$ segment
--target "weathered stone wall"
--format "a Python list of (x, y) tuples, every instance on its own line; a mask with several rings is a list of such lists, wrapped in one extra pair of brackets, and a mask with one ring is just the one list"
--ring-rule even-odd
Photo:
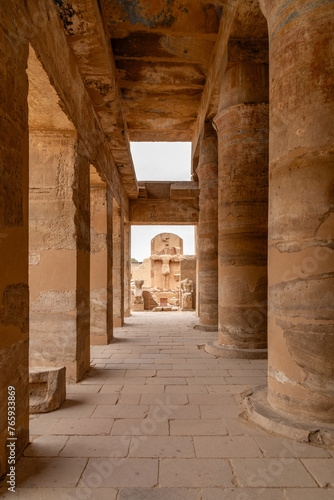
[(29, 278), (31, 309), (30, 324), (30, 366), (66, 366), (68, 379), (76, 381), (82, 378), (89, 368), (89, 252), (90, 248), (89, 219), (89, 161), (85, 158), (75, 133), (41, 132), (35, 131), (30, 133), (30, 150), (29, 155), (30, 169), (29, 232)]
[(28, 53), (28, 46), (19, 36), (10, 19), (4, 11), (4, 7), (0, 5), (0, 70), (1, 74), (0, 83), (0, 219), (0, 389), (0, 477), (6, 472), (8, 451), (7, 443), (8, 433), (8, 386), (15, 387), (15, 416), (16, 457), (19, 457), (28, 442), (29, 409), (28, 400), (28, 345), (29, 323), (28, 315), (29, 305), (28, 278), (28, 110), (27, 103), (28, 83), (25, 71)]

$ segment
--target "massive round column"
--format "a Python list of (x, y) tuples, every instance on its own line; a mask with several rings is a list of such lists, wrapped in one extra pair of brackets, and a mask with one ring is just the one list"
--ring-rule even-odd
[(200, 194), (199, 199), (199, 219), (197, 229), (198, 302), (199, 316), (199, 325), (195, 326), (200, 329), (216, 329), (218, 325), (218, 166), (217, 135), (210, 122), (205, 123), (200, 149), (199, 165), (196, 171), (199, 181)]
[(269, 323), (269, 369), (268, 398), (272, 407), (289, 415), (326, 422), (334, 422), (334, 260), (333, 245), (334, 223), (334, 96), (333, 92), (334, 72), (334, 16), (333, 3), (328, 1), (292, 0), (283, 4), (280, 0), (262, 0), (261, 5), (268, 22), (270, 46), (270, 171), (269, 244)]
[(218, 256), (219, 279), (219, 336), (218, 340), (220, 355), (228, 357), (259, 358), (267, 357), (267, 231), (268, 177), (268, 68), (266, 64), (244, 63), (232, 66), (224, 75), (220, 93), (219, 111), (215, 119), (218, 136), (219, 164), (218, 171), (219, 193), (218, 208), (219, 238)]

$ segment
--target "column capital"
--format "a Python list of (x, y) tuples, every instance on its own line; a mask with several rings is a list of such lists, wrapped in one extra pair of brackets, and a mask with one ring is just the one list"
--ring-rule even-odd
[(217, 114), (214, 119), (215, 128), (219, 128), (219, 119), (226, 109), (234, 106), (246, 104), (260, 104), (269, 102), (269, 69), (268, 64), (262, 63), (240, 63), (234, 65), (226, 71), (222, 79), (220, 90), (220, 94), (218, 110)]

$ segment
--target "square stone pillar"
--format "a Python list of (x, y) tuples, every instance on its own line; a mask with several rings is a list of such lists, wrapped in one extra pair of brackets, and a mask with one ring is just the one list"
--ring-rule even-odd
[(82, 380), (90, 365), (90, 347), (89, 338), (90, 316), (90, 244), (89, 161), (85, 156), (74, 132), (65, 133), (56, 131), (46, 132), (35, 131), (30, 133), (30, 212), (29, 217), (30, 233), (29, 240), (30, 262), (29, 278), (31, 309), (30, 329), (31, 327), (30, 360), (31, 366), (66, 366), (67, 379), (74, 381)]
[(91, 280), (91, 292), (90, 296), (91, 304), (91, 321), (90, 340), (92, 345), (106, 345), (112, 340), (113, 334), (113, 327), (108, 322), (108, 283), (109, 275), (112, 271), (112, 266), (108, 265), (108, 219), (107, 206), (106, 187), (98, 186), (91, 186), (91, 266), (90, 270)]
[(121, 209), (114, 198), (113, 205), (113, 323), (115, 327), (121, 327), (124, 323), (124, 217)]
[(124, 226), (124, 317), (131, 317), (131, 224), (127, 221), (125, 221)]
[[(28, 368), (29, 302), (28, 277), (28, 115), (27, 101), (28, 85), (26, 71), (28, 47), (25, 43), (9, 43), (15, 36), (6, 25), (6, 16), (0, 15), (0, 51), (2, 55), (0, 62), (1, 77), (0, 82), (0, 216), (0, 375), (0, 476), (4, 474), (8, 468), (7, 458), (9, 453), (8, 443), (8, 400), (15, 398), (15, 455), (19, 458), (29, 439)], [(12, 387), (11, 397), (7, 390)]]

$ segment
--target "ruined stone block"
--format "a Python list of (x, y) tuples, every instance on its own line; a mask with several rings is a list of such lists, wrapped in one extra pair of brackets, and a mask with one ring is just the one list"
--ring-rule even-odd
[(30, 395), (29, 407), (30, 413), (41, 413), (53, 411), (60, 407), (66, 396), (66, 367), (35, 367), (29, 369), (29, 397)]

